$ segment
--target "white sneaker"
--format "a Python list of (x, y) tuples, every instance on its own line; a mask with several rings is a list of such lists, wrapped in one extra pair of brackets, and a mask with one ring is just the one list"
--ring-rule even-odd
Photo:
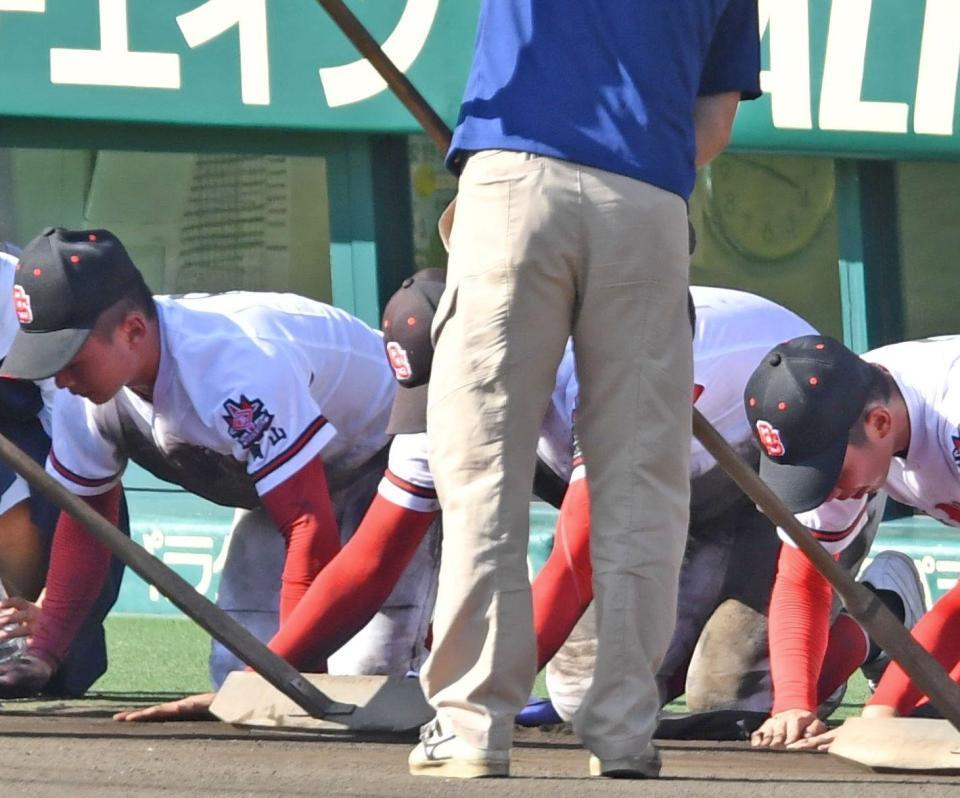
[(449, 778), (509, 777), (510, 761), (510, 751), (476, 748), (464, 742), (452, 733), (444, 733), (439, 720), (436, 718), (421, 728), (420, 742), (408, 757), (410, 775), (424, 775)]
[[(889, 590), (895, 592), (901, 599), (904, 609), (904, 625), (909, 631), (927, 610), (924, 591), (920, 575), (912, 558), (902, 552), (891, 550), (886, 550), (879, 553), (862, 574), (859, 581), (872, 587), (877, 590)], [(861, 670), (867, 678), (871, 688), (875, 687), (890, 661), (889, 656), (884, 651), (876, 659), (863, 665)]]
[(607, 759), (603, 760), (592, 754), (589, 761), (589, 771), (591, 776), (602, 776), (610, 778), (633, 779), (658, 778), (661, 770), (661, 760), (658, 750), (650, 743), (643, 755), (618, 759)]

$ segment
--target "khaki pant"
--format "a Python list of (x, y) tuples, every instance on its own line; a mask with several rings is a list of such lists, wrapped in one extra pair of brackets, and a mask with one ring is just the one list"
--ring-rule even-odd
[(423, 687), (442, 721), (472, 745), (503, 750), (511, 745), (514, 714), (525, 704), (536, 672), (531, 603), (526, 564), (530, 500), (537, 437), (567, 338), (573, 334), (581, 389), (576, 425), (590, 479), (593, 568), (600, 640), (594, 683), (574, 723), (585, 745), (604, 759), (642, 753), (651, 735), (659, 705), (654, 675), (668, 644), (676, 615), (677, 577), (688, 519), (692, 368), (691, 335), (687, 313), (688, 255), (686, 208), (681, 198), (639, 181), (554, 159), (524, 153), (485, 151), (471, 157), (461, 177), (446, 288), (433, 326), (437, 344), (430, 387), (428, 418), (431, 463), (444, 512), (444, 538), (432, 653), (423, 672)]

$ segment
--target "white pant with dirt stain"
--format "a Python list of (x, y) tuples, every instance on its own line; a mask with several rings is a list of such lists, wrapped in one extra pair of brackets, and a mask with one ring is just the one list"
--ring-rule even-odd
[[(335, 675), (404, 675), (411, 670), (418, 670), (426, 656), (424, 644), (436, 596), (439, 553), (440, 524), (438, 520), (432, 525), (394, 589), (381, 609), (361, 631), (327, 659), (328, 673)], [(259, 510), (237, 510), (218, 592), (217, 605), (264, 643), (277, 632), (279, 618), (279, 589), (285, 554), (284, 539), (266, 512)], [(346, 487), (333, 491), (332, 498), (343, 544), (356, 532), (383, 475), (383, 464), (378, 460), (362, 472)], [(230, 671), (244, 668), (244, 664), (218, 642), (213, 641), (210, 658), (210, 676), (215, 689), (219, 687)]]

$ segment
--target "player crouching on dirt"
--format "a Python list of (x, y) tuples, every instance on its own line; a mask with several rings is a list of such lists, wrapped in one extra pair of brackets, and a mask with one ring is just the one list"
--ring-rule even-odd
[[(763, 359), (746, 387), (744, 403), (762, 449), (760, 475), (831, 553), (839, 555), (870, 531), (866, 515), (873, 496), (883, 490), (895, 499), (949, 525), (960, 527), (960, 336), (950, 336), (900, 343), (874, 350), (859, 357), (834, 339), (808, 335), (777, 346)], [(811, 711), (817, 676), (830, 664), (824, 648), (833, 592), (828, 582), (789, 541), (783, 548), (772, 602), (777, 608), (770, 634), (775, 696), (774, 714), (752, 738), (755, 746), (810, 748), (827, 746), (833, 736)], [(955, 680), (960, 679), (960, 588), (953, 588), (913, 627), (913, 636), (939, 660)], [(864, 716), (909, 715), (924, 698), (896, 663), (890, 663), (863, 711)], [(879, 589), (880, 598), (910, 626), (923, 608), (903, 606), (893, 594)], [(890, 586), (917, 579), (913, 568), (891, 576)], [(876, 648), (861, 632), (865, 647)]]
[[(388, 438), (385, 430), (396, 387), (377, 332), (341, 310), (293, 295), (234, 292), (215, 296), (153, 297), (120, 242), (110, 232), (47, 229), (24, 250), (14, 290), (21, 324), (2, 373), (32, 379), (54, 376), (61, 391), (54, 406), (53, 441), (47, 472), (113, 522), (118, 519), (121, 475), (130, 458), (159, 477), (218, 503), (239, 508), (217, 602), (262, 637), (270, 637), (272, 623), (253, 624), (251, 616), (280, 617), (270, 648), (303, 670), (325, 670), (324, 655), (341, 648), (329, 661), (331, 673), (403, 673), (420, 663), (436, 578), (436, 561), (426, 539), (418, 568), (389, 563), (404, 574), (392, 589), (361, 602), (339, 592), (348, 561), (326, 573), (375, 497), (386, 461)], [(42, 687), (61, 660), (104, 581), (110, 553), (65, 512), (57, 524), (44, 602), (27, 656), (0, 670), (0, 696), (30, 695)], [(182, 715), (209, 705), (208, 695), (160, 709)], [(431, 514), (407, 513), (407, 524), (429, 525)], [(374, 538), (380, 529), (371, 523), (365, 536)], [(144, 711), (121, 716), (134, 719), (152, 714)], [(316, 649), (317, 638), (334, 647)]]
[[(737, 738), (756, 727), (770, 712), (772, 701), (767, 632), (770, 599), (780, 547), (773, 526), (716, 463), (695, 438), (690, 453), (691, 507), (688, 540), (681, 569), (677, 622), (667, 653), (656, 674), (662, 704), (684, 695), (691, 715), (678, 718), (664, 716), (655, 734), (660, 737)], [(794, 313), (768, 300), (740, 291), (692, 286), (695, 309), (694, 343), (694, 404), (741, 455), (756, 464), (759, 455), (743, 405), (743, 390), (759, 359), (777, 342), (816, 331)], [(575, 469), (552, 552), (533, 584), (534, 617), (540, 666), (546, 665), (546, 685), (559, 719), (571, 720), (591, 683), (596, 642), (592, 608), (585, 613), (592, 597), (589, 540), (588, 490), (589, 464)], [(844, 685), (850, 670), (834, 676), (832, 671), (821, 684), (813, 706), (826, 714), (836, 708), (831, 696)], [(862, 635), (851, 642), (844, 617), (830, 631), (835, 656), (845, 656), (863, 640)], [(856, 573), (872, 540), (872, 533), (846, 552), (841, 564)], [(875, 578), (879, 569), (903, 555), (884, 551), (866, 576)], [(550, 709), (531, 702), (520, 721), (544, 715)], [(871, 508), (877, 521), (882, 513), (882, 502)], [(919, 587), (910, 594), (920, 603)]]

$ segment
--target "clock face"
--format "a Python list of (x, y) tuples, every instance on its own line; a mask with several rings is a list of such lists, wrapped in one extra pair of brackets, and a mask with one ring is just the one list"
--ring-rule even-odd
[(752, 259), (771, 261), (783, 259), (800, 251), (812, 241), (833, 208), (835, 180), (832, 160), (819, 158), (749, 155), (725, 155), (718, 158), (705, 169), (706, 215), (715, 232), (734, 249)]

